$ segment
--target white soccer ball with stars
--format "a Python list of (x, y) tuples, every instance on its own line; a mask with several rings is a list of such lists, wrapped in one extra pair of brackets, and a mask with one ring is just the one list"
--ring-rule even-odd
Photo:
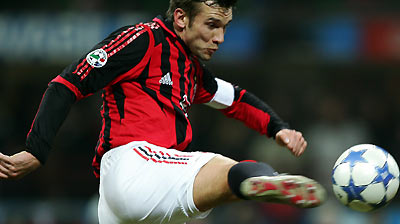
[(338, 159), (334, 165), (332, 175), (333, 191), (338, 200), (345, 205), (355, 210), (363, 212), (372, 211), (388, 204), (396, 195), (399, 185), (399, 169), (397, 163), (391, 155), (383, 149), (377, 146), (370, 144), (360, 144), (347, 149)]

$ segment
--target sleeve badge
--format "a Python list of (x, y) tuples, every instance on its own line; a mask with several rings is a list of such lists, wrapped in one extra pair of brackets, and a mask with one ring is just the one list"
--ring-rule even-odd
[(101, 49), (97, 49), (89, 53), (86, 57), (87, 62), (93, 67), (96, 68), (100, 68), (104, 66), (107, 62), (108, 57), (106, 51), (100, 48)]

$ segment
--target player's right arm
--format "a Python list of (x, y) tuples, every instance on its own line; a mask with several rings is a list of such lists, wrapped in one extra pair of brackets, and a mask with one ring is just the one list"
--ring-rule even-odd
[[(148, 58), (151, 47), (154, 43), (150, 28), (138, 25), (134, 27), (125, 27), (115, 32), (94, 47), (89, 53), (76, 62), (67, 67), (61, 74), (51, 81), (43, 97), (38, 110), (26, 139), (26, 150), (11, 156), (0, 154), (0, 178), (9, 178), (13, 179), (21, 177), (37, 169), (40, 165), (45, 163), (50, 152), (52, 143), (59, 129), (66, 118), (72, 106), (76, 101), (88, 96), (105, 87), (126, 79), (135, 78), (133, 71), (140, 71), (145, 65), (144, 61)], [(99, 61), (100, 65), (88, 61), (90, 56), (93, 59), (101, 59), (100, 55), (91, 54), (98, 49), (107, 53), (106, 61)]]

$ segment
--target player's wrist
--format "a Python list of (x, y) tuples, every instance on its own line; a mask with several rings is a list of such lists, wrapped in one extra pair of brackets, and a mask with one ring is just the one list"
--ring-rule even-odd
[(40, 161), (33, 155), (30, 153), (26, 151), (22, 151), (20, 152), (15, 154), (10, 157), (14, 165), (13, 170), (12, 168), (13, 174), (13, 178), (16, 179), (20, 178), (30, 173), (40, 167), (41, 165)]

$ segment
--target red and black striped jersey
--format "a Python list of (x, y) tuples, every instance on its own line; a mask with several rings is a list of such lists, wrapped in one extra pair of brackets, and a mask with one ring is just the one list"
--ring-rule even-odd
[(53, 138), (66, 116), (73, 102), (89, 96), (98, 91), (102, 91), (103, 104), (101, 109), (102, 125), (93, 163), (96, 176), (99, 176), (100, 161), (104, 153), (113, 148), (134, 141), (144, 141), (167, 148), (174, 148), (180, 150), (186, 149), (192, 140), (192, 130), (188, 116), (188, 109), (194, 104), (207, 103), (211, 106), (221, 110), (226, 115), (240, 120), (250, 127), (265, 135), (275, 136), (276, 132), (288, 126), (272, 111), (269, 106), (247, 91), (216, 78), (190, 51), (183, 41), (178, 37), (174, 31), (172, 23), (157, 16), (152, 22), (138, 24), (121, 28), (111, 34), (92, 49), (83, 57), (70, 65), (58, 76), (51, 82), (44, 96), (27, 139), (27, 149), (43, 163), (46, 159)]

